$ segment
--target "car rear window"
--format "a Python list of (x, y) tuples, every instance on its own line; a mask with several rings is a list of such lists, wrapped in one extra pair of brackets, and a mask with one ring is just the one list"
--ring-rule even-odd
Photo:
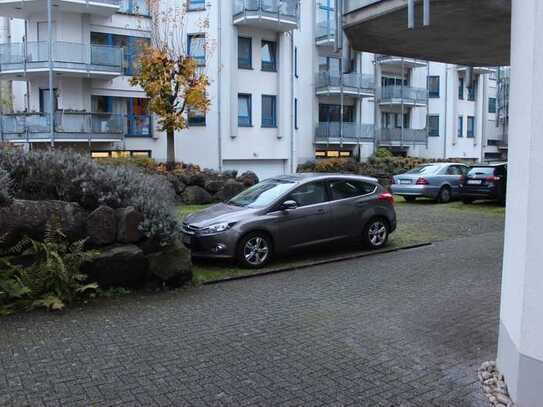
[(489, 176), (494, 175), (494, 167), (473, 167), (468, 171), (468, 176)]
[(417, 166), (406, 172), (406, 174), (425, 174), (427, 175), (436, 173), (439, 170), (440, 166), (436, 165), (423, 165), (421, 166)]

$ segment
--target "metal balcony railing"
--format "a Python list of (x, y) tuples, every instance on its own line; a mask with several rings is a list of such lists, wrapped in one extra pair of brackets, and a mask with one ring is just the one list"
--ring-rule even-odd
[(427, 144), (427, 129), (395, 128), (381, 128), (376, 130), (377, 140), (379, 145), (406, 145)]
[(248, 14), (257, 14), (268, 17), (275, 18), (279, 20), (290, 20), (296, 23), (298, 22), (299, 4), (298, 0), (235, 0), (233, 14), (235, 18), (245, 13)]
[[(71, 140), (106, 139), (121, 139), (125, 129), (126, 118), (123, 114), (66, 112), (59, 111), (54, 113), (54, 133), (55, 139), (60, 140), (67, 139)], [(47, 113), (14, 113), (16, 114), (2, 114), (0, 131), (4, 140), (19, 140), (23, 141), (27, 139), (31, 141), (50, 138), (50, 115)]]
[[(52, 59), (54, 68), (76, 69), (82, 69), (88, 71), (105, 71), (119, 73), (122, 71), (123, 59), (123, 50), (121, 47), (102, 45), (74, 43), (70, 42), (55, 41), (52, 45)], [(49, 43), (46, 41), (28, 42), (0, 44), (0, 72), (5, 71), (13, 71), (31, 69), (47, 69), (49, 61)]]
[(379, 97), (381, 102), (393, 102), (397, 101), (401, 103), (402, 101), (406, 103), (416, 103), (426, 104), (428, 97), (428, 90), (424, 88), (417, 88), (406, 86), (385, 86), (380, 88)]
[(336, 20), (335, 11), (327, 5), (318, 3), (317, 5), (316, 16), (316, 27), (315, 38), (317, 42), (326, 42), (335, 40), (336, 26)]
[(342, 142), (349, 143), (353, 143), (367, 141), (373, 141), (375, 133), (374, 125), (348, 122), (341, 124), (338, 122), (320, 122), (315, 131), (315, 142), (317, 143), (336, 144)]
[(338, 73), (322, 72), (317, 73), (316, 83), (317, 91), (328, 90), (330, 92), (332, 87), (335, 93), (342, 85), (345, 92), (366, 93), (375, 89), (375, 77), (369, 74), (355, 73), (343, 74), (342, 76)]
[(152, 119), (151, 115), (127, 115), (124, 121), (125, 125), (124, 133), (128, 137), (152, 137)]

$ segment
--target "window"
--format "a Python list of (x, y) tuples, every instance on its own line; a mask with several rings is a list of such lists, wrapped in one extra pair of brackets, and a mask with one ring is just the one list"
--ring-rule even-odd
[(204, 10), (205, 8), (205, 0), (187, 0), (187, 9), (190, 11), (200, 10)]
[(149, 0), (121, 0), (120, 3), (119, 12), (129, 14), (148, 16), (150, 15), (149, 8)]
[(337, 150), (316, 150), (315, 155), (316, 158), (331, 158), (340, 157), (347, 158), (352, 156), (352, 151), (350, 150), (339, 151)]
[(463, 175), (464, 172), (462, 171), (460, 167), (455, 165), (450, 165), (452, 166), (448, 166), (446, 171), (446, 175)]
[(262, 41), (261, 46), (261, 67), (262, 71), (267, 71), (276, 72), (276, 43), (271, 41)]
[(464, 80), (463, 78), (459, 78), (458, 93), (458, 98), (461, 100), (465, 99), (464, 98)]
[(326, 187), (323, 182), (313, 182), (301, 186), (291, 193), (285, 200), (294, 200), (299, 207), (318, 204), (328, 201), (328, 197)]
[(458, 121), (457, 136), (459, 137), (463, 137), (463, 117), (461, 116), (458, 117)]
[(269, 179), (261, 182), (245, 190), (231, 199), (228, 203), (236, 206), (254, 208), (261, 208), (269, 205), (279, 198), (291, 188), (296, 185), (292, 182), (283, 180)]
[(277, 124), (276, 119), (276, 96), (262, 95), (262, 116), (261, 127), (276, 127)]
[[(341, 109), (340, 105), (330, 104), (319, 104), (319, 122), (323, 123), (328, 122), (339, 122)], [(354, 122), (354, 107), (349, 105), (343, 105), (343, 122)]]
[(298, 77), (298, 49), (296, 46), (294, 49), (294, 74), (297, 79)]
[(206, 124), (206, 117), (205, 112), (193, 109), (189, 109), (188, 112), (188, 124), (191, 126), (205, 126)]
[(331, 181), (329, 185), (332, 193), (332, 199), (335, 200), (344, 199), (364, 195), (371, 193), (375, 190), (375, 186), (371, 184), (358, 181), (344, 180), (339, 180), (335, 181)]
[(474, 138), (475, 134), (475, 117), (471, 116), (468, 116), (467, 119), (467, 137), (470, 138)]
[(242, 37), (238, 37), (238, 68), (243, 69), (252, 69), (252, 42), (251, 38)]
[(126, 75), (133, 75), (138, 67), (138, 58), (145, 45), (147, 45), (151, 42), (149, 38), (145, 38), (113, 34), (105, 33), (91, 32), (91, 44), (115, 46), (123, 48), (123, 73)]
[(195, 59), (199, 67), (200, 66), (205, 66), (206, 61), (205, 48), (205, 36), (201, 34), (189, 34), (188, 37), (188, 53), (191, 57)]
[(294, 100), (294, 127), (297, 131), (298, 127), (298, 100), (296, 97)]
[(496, 104), (496, 98), (491, 97), (491, 98), (488, 99), (488, 112), (491, 113), (496, 113), (497, 109)]
[(428, 87), (429, 97), (432, 98), (439, 98), (440, 96), (440, 77), (438, 76), (429, 76), (428, 79)]
[(432, 137), (439, 137), (440, 129), (439, 130), (440, 124), (440, 119), (439, 115), (430, 115), (428, 118), (429, 136)]
[(111, 151), (91, 151), (91, 158), (117, 158), (138, 157), (146, 157), (151, 158), (151, 150), (115, 150)]
[(381, 81), (381, 83), (382, 87), (393, 86), (408, 86), (409, 82), (409, 80), (405, 78), (399, 77), (386, 76), (382, 76)]
[(252, 110), (251, 95), (247, 94), (238, 94), (238, 127), (248, 127), (252, 126)]
[(476, 88), (474, 83), (473, 85), (468, 87), (468, 100), (471, 101), (475, 101), (476, 97)]

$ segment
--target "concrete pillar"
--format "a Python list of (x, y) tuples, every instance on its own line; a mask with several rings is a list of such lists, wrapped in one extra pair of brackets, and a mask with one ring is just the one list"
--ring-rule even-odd
[(543, 250), (543, 239), (540, 234), (543, 229), (543, 190), (539, 187), (543, 169), (543, 83), (540, 79), (543, 74), (543, 48), (540, 43), (543, 36), (543, 3), (539, 0), (512, 1), (511, 80), (510, 113), (509, 166), (507, 208), (505, 236), (498, 356), (498, 367), (505, 377), (511, 396), (519, 407), (538, 407), (543, 405), (543, 269), (541, 257)]
[(285, 150), (287, 153), (286, 172), (290, 173), (294, 168), (291, 161), (291, 150), (290, 146), (292, 134), (293, 104), (292, 99), (292, 84), (293, 77), (291, 56), (292, 52), (290, 38), (290, 34), (284, 33), (278, 35), (279, 60), (278, 73), (277, 119), (278, 131), (277, 137), (283, 140), (283, 143), (288, 146)]

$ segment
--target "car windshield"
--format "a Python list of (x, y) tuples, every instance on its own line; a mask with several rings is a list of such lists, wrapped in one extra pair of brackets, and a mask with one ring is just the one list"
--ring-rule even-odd
[(436, 172), (440, 167), (436, 165), (422, 165), (420, 166), (414, 167), (414, 168), (406, 172), (406, 174), (432, 174)]
[(250, 188), (242, 192), (228, 201), (228, 204), (237, 206), (253, 208), (259, 208), (268, 206), (294, 185), (294, 183), (289, 181), (270, 179), (257, 184)]
[(478, 176), (482, 175), (486, 176), (490, 176), (494, 174), (494, 167), (472, 167), (468, 173), (468, 176)]

